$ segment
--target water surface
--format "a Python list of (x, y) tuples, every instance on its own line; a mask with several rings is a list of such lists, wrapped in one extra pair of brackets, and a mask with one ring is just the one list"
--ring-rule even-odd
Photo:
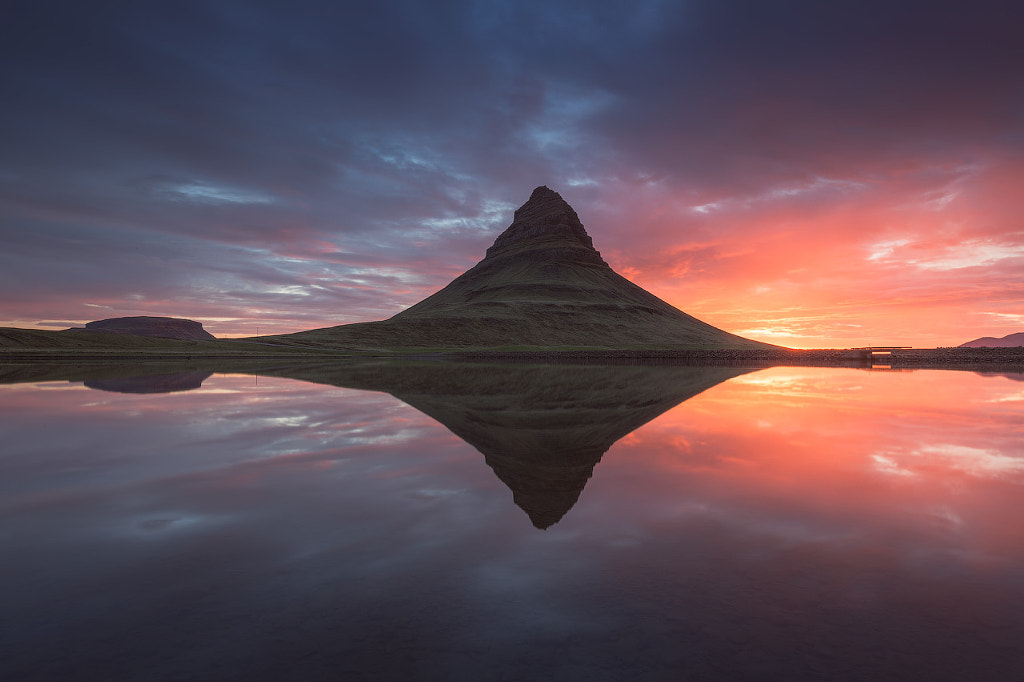
[(469, 367), (435, 365), (265, 369), (260, 376), (191, 370), (148, 379), (128, 376), (0, 385), (0, 604), (0, 677), (18, 680), (557, 679), (1003, 680), (1024, 678), (1024, 386), (1021, 376), (944, 371), (893, 372), (816, 368)]

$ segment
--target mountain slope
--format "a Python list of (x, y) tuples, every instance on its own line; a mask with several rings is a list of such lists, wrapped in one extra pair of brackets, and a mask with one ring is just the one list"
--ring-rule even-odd
[(682, 312), (614, 272), (597, 251), (574, 210), (558, 194), (546, 187), (537, 187), (527, 203), (515, 212), (514, 220), (487, 251), (482, 261), (438, 292), (386, 321), (347, 325), (276, 337), (281, 342), (357, 348), (490, 348), (513, 347), (668, 348), (767, 348), (771, 346), (730, 334)]
[(987, 337), (983, 337), (960, 345), (960, 347), (971, 347), (975, 348), (982, 347), (1013, 347), (1024, 346), (1024, 332), (1013, 333), (1001, 338)]

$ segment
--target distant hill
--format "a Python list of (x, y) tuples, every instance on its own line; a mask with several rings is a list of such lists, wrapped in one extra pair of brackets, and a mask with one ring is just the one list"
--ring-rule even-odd
[(1024, 346), (1024, 332), (1013, 333), (1001, 338), (987, 337), (983, 337), (963, 344), (959, 347), (971, 348), (986, 347), (1013, 347)]
[(558, 193), (544, 186), (536, 188), (527, 202), (515, 212), (513, 223), (495, 240), (482, 261), (441, 290), (388, 320), (339, 326), (260, 339), (279, 343), (352, 349), (449, 348), (539, 348), (676, 349), (699, 348), (765, 349), (773, 346), (733, 335), (688, 315), (614, 272), (594, 247), (577, 214)]
[(90, 322), (85, 325), (85, 330), (111, 333), (184, 340), (214, 340), (215, 336), (204, 330), (201, 323), (186, 319), (166, 317), (136, 316), (128, 317), (112, 318)]

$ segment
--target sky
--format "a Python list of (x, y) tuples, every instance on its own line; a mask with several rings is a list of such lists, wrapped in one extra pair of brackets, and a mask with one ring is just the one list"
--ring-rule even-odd
[(0, 325), (55, 330), (113, 316), (152, 315), (193, 318), (218, 337), (281, 333), (391, 317), (474, 265), (537, 185), (549, 185), (574, 207), (602, 255), (616, 271), (688, 313), (733, 333), (790, 347), (945, 346), (1024, 330), (1024, 46), (1018, 35), (1024, 9), (1012, 2), (825, 2), (790, 0), (397, 2), (41, 2), (8, 9), (0, 33)]

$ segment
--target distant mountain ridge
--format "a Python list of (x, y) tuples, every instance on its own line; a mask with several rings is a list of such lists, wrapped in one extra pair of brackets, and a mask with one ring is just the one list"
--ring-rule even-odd
[(962, 344), (958, 347), (970, 348), (991, 347), (1013, 347), (1024, 346), (1024, 332), (1012, 333), (1002, 338), (984, 337)]
[(574, 209), (556, 192), (541, 185), (515, 213), (512, 224), (497, 237), (482, 261), (439, 291), (389, 319), (377, 322), (358, 323), (260, 339), (287, 344), (359, 349), (388, 348), (552, 348), (579, 347), (617, 349), (678, 348), (768, 349), (777, 347), (731, 334), (690, 316), (614, 272), (597, 251)]

